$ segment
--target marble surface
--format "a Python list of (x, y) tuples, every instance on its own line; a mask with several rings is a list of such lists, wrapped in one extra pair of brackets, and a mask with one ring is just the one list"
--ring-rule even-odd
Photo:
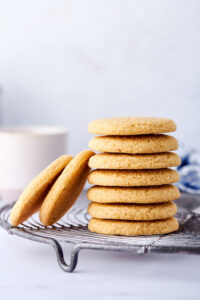
[[(200, 257), (193, 255), (182, 255), (150, 254), (141, 256), (128, 253), (108, 252), (89, 250), (80, 251), (78, 264), (74, 273), (65, 273), (59, 268), (56, 260), (54, 251), (50, 246), (41, 244), (9, 235), (4, 230), (0, 229), (0, 295), (1, 299), (13, 299), (17, 297), (21, 299), (34, 299), (37, 297), (47, 297), (44, 299), (66, 299), (66, 295), (71, 299), (170, 299), (200, 299), (200, 293), (199, 289), (200, 279), (199, 273), (200, 263)], [(66, 260), (69, 258), (71, 246), (65, 244), (64, 248)]]

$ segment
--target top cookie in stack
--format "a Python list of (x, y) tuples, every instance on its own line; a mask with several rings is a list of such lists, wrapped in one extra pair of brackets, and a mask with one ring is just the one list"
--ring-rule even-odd
[(90, 205), (88, 211), (93, 217), (88, 224), (91, 231), (107, 234), (137, 235), (140, 234), (159, 234), (171, 232), (178, 229), (178, 222), (173, 216), (176, 212), (176, 208), (175, 204), (170, 202), (180, 197), (178, 189), (172, 183), (179, 181), (179, 176), (177, 172), (168, 168), (180, 165), (180, 159), (178, 155), (170, 151), (177, 150), (178, 146), (177, 140), (173, 137), (162, 133), (176, 131), (176, 125), (172, 120), (161, 118), (139, 117), (123, 117), (117, 118), (104, 119), (93, 121), (89, 124), (88, 129), (91, 133), (104, 136), (94, 137), (89, 143), (89, 147), (94, 150), (102, 152), (91, 157), (89, 161), (89, 166), (97, 170), (92, 171), (88, 178), (89, 183), (97, 185), (89, 189), (88, 194), (88, 200), (93, 201)]

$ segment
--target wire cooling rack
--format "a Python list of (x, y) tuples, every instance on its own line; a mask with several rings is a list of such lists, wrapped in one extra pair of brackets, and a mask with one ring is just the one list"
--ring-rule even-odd
[[(87, 201), (81, 201), (77, 204), (58, 222), (54, 225), (45, 227), (40, 222), (37, 214), (33, 215), (28, 221), (16, 227), (11, 226), (9, 219), (10, 212), (13, 204), (4, 205), (0, 210), (0, 226), (6, 230), (10, 234), (16, 235), (30, 240), (48, 244), (52, 246), (55, 250), (59, 266), (63, 271), (72, 272), (75, 268), (77, 264), (79, 251), (83, 249), (109, 250), (130, 252), (139, 254), (154, 253), (173, 253), (200, 254), (200, 197), (183, 194), (181, 199), (177, 201), (179, 207), (177, 217), (180, 223), (180, 227), (178, 231), (174, 233), (163, 235), (142, 236), (136, 237), (114, 236), (110, 236), (88, 232), (87, 226), (89, 218), (87, 211)], [(69, 243), (73, 244), (69, 265), (65, 261), (61, 243)], [(81, 197), (85, 198), (85, 192)]]

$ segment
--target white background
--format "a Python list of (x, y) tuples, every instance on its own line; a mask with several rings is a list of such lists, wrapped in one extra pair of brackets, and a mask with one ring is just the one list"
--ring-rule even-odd
[(43, 124), (62, 125), (68, 128), (70, 135), (70, 141), (68, 150), (72, 155), (86, 147), (90, 136), (87, 132), (87, 125), (89, 121), (97, 118), (124, 115), (142, 115), (161, 116), (173, 118), (178, 125), (177, 137), (189, 144), (200, 147), (199, 133), (200, 121), (199, 113), (200, 109), (200, 4), (199, 0), (143, 0), (139, 1), (129, 0), (64, 0), (17, 0), (0, 0), (0, 85), (3, 89), (2, 96), (3, 124)]
[[(74, 154), (87, 147), (90, 136), (87, 132), (88, 121), (98, 118), (125, 115), (144, 115), (169, 117), (175, 120), (179, 129), (176, 136), (190, 145), (200, 146), (200, 26), (200, 1), (194, 0), (82, 0), (0, 0), (0, 85), (2, 89), (1, 102), (1, 122), (6, 125), (13, 124), (17, 125), (38, 124), (61, 125), (68, 128), (70, 136), (68, 152)], [(81, 252), (76, 274), (65, 274), (58, 268), (53, 251), (46, 246), (10, 236), (1, 229), (0, 236), (0, 298), (8, 300), (18, 297), (22, 299), (68, 299), (176, 299), (199, 299), (199, 256), (169, 255), (155, 255), (139, 256), (121, 253)], [(69, 255), (68, 247), (65, 252)]]

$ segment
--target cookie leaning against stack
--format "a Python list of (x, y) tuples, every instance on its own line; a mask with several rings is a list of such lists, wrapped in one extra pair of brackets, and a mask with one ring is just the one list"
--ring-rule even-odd
[(53, 162), (44, 170), (32, 180), (32, 181), (24, 190), (15, 204), (11, 212), (10, 219), (12, 225), (16, 226), (27, 220), (31, 215), (40, 210), (39, 216), (42, 223), (46, 226), (51, 225), (58, 221), (68, 210), (74, 203), (82, 190), (87, 178), (90, 169), (88, 165), (88, 160), (94, 153), (89, 150), (83, 150), (73, 158), (72, 156), (66, 155), (61, 156)]
[(177, 150), (178, 146), (177, 140), (173, 137), (162, 133), (176, 131), (176, 125), (172, 120), (161, 118), (137, 117), (123, 117), (121, 118), (114, 118), (97, 120), (90, 123), (88, 127), (89, 132), (100, 135), (91, 139), (88, 146), (93, 150), (104, 152), (92, 156), (89, 160), (89, 167), (95, 169), (89, 174), (88, 179), (89, 183), (95, 185), (88, 190), (88, 199), (93, 202), (88, 206), (88, 211), (91, 216), (88, 227), (90, 231), (98, 233), (116, 235), (139, 235), (162, 234), (172, 232), (178, 229), (178, 222), (174, 216), (177, 210), (176, 206), (172, 201), (178, 199), (180, 196), (179, 190), (172, 184), (180, 180), (177, 171), (168, 168), (178, 166), (181, 162), (179, 156), (171, 151)]

